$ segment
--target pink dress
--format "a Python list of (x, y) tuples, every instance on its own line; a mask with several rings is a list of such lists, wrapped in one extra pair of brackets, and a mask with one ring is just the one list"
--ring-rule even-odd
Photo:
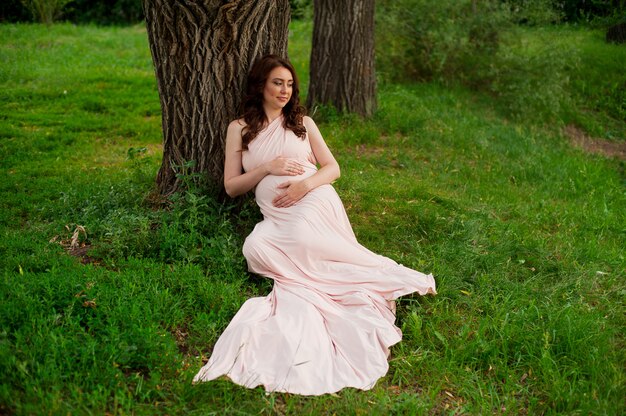
[[(277, 185), (298, 178), (268, 175), (257, 184), (255, 196), (264, 218), (246, 239), (242, 250), (251, 271), (274, 280), (273, 290), (266, 297), (252, 298), (245, 302), (216, 343), (209, 361), (194, 378), (194, 382), (207, 381), (225, 375), (238, 384), (251, 388), (261, 385), (268, 391), (286, 392), (304, 395), (318, 395), (335, 392), (347, 387), (369, 390), (388, 370), (389, 347), (401, 340), (401, 332), (395, 325), (395, 299), (409, 293), (436, 294), (434, 278), (403, 266), (390, 259), (374, 253), (358, 244), (339, 196), (331, 185), (319, 186), (290, 208), (275, 208), (271, 202), (278, 193)], [(300, 159), (305, 166), (301, 179), (312, 175), (317, 171), (308, 138), (303, 140), (282, 126), (281, 116), (263, 130), (242, 155), (243, 166), (246, 171), (280, 156)]]

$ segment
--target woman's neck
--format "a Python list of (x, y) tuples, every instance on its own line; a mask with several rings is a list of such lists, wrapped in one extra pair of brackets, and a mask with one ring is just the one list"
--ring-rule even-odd
[(282, 109), (270, 109), (264, 108), (264, 110), (267, 120), (268, 124), (272, 123), (276, 118), (280, 117), (282, 113)]

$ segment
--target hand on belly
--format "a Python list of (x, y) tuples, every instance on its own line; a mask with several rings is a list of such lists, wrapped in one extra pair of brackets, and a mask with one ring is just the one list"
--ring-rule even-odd
[(277, 187), (279, 193), (272, 201), (273, 205), (278, 208), (284, 208), (292, 206), (296, 203), (308, 193), (310, 189), (306, 180), (291, 180), (280, 183)]

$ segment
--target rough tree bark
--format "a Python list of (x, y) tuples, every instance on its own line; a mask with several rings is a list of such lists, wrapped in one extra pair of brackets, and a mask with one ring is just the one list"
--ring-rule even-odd
[(376, 108), (376, 85), (374, 63), (374, 0), (314, 0), (314, 22), (313, 39), (310, 64), (310, 79), (307, 106), (311, 109), (316, 103), (331, 104), (341, 111), (353, 112), (366, 116), (372, 115)]
[[(161, 195), (169, 195), (178, 189), (181, 181), (177, 174), (183, 172), (183, 166), (188, 165), (184, 172), (199, 172), (208, 175), (209, 182), (221, 189), (223, 173), (223, 148), (228, 123), (239, 115), (238, 111), (248, 69), (257, 58), (269, 53), (286, 56), (290, 13), (289, 0), (142, 0), (150, 46), (156, 75), (162, 112), (163, 144), (163, 161), (157, 176), (157, 186)], [(189, 168), (191, 160), (196, 164)]]

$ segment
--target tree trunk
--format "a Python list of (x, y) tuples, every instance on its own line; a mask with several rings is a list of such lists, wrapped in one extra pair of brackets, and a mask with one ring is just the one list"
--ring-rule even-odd
[(310, 79), (307, 105), (310, 109), (317, 103), (334, 105), (338, 110), (357, 113), (364, 116), (371, 116), (376, 108), (376, 85), (374, 65), (374, 0), (314, 0), (314, 27), (310, 66)]
[(225, 135), (229, 122), (237, 117), (248, 69), (257, 58), (269, 53), (286, 56), (290, 13), (288, 0), (142, 0), (162, 111), (163, 145), (163, 161), (157, 176), (157, 186), (161, 195), (169, 195), (177, 190), (182, 182), (179, 174), (198, 172), (208, 176), (208, 182), (217, 189), (222, 188)]
[(626, 22), (616, 24), (608, 28), (606, 35), (606, 41), (609, 42), (618, 43), (616, 44), (626, 43)]

